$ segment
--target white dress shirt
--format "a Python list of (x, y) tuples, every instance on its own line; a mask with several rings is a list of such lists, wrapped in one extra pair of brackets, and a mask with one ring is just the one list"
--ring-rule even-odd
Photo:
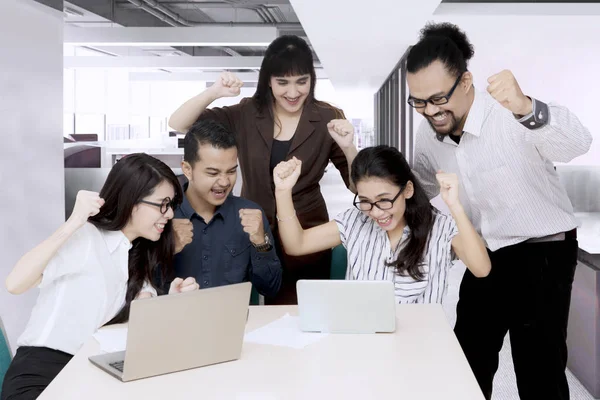
[[(114, 317), (125, 304), (128, 276), (128, 257), (131, 244), (121, 231), (108, 231), (100, 230), (90, 223), (86, 223), (59, 249), (44, 270), (38, 298), (25, 331), (18, 340), (18, 346), (31, 346), (46, 347), (74, 355), (96, 330)], [(144, 290), (157, 294), (151, 286), (146, 285)]]
[(486, 92), (477, 91), (466, 121), (459, 145), (447, 136), (437, 135), (425, 119), (421, 124), (416, 135), (414, 172), (431, 199), (440, 192), (435, 176), (437, 170), (456, 173), (460, 180), (460, 199), (473, 224), (492, 251), (533, 238), (543, 237), (571, 230), (577, 226), (571, 203), (553, 166), (553, 162), (567, 162), (587, 152), (592, 142), (592, 135), (568, 109), (549, 103), (550, 120), (547, 125), (535, 130), (529, 130), (518, 122), (512, 113), (501, 105)]
[(395, 261), (409, 237), (410, 229), (405, 227), (402, 237), (395, 249), (392, 249), (388, 235), (376, 222), (355, 208), (351, 208), (335, 217), (342, 242), (348, 253), (348, 265), (346, 273), (346, 280), (388, 280), (394, 282), (396, 299), (399, 304), (420, 303), (441, 303), (447, 290), (447, 283), (448, 273), (453, 261), (454, 253), (451, 246), (451, 242), (458, 232), (456, 225), (452, 217), (434, 209), (434, 222), (428, 239), (421, 269), (424, 274), (424, 280), (418, 281), (409, 276), (399, 276), (395, 271), (395, 267), (390, 267), (385, 264)]

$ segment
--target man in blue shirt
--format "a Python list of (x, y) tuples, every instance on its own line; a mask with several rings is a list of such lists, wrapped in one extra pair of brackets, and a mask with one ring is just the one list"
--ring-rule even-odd
[(273, 244), (273, 237), (267, 220), (260, 206), (250, 201), (230, 194), (237, 179), (237, 149), (234, 135), (215, 121), (198, 121), (189, 129), (184, 140), (184, 159), (182, 169), (188, 181), (183, 187), (185, 194), (181, 206), (176, 210), (173, 224), (176, 240), (175, 248), (176, 254), (174, 262), (176, 276), (190, 276), (195, 278), (201, 289), (249, 281), (265, 297), (275, 296), (281, 286), (282, 268)]

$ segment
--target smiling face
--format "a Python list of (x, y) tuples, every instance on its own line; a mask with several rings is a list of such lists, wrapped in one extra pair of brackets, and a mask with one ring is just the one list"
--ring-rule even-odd
[[(435, 61), (428, 66), (414, 73), (407, 73), (407, 80), (411, 99), (416, 100), (416, 110), (426, 118), (432, 128), (439, 134), (445, 135), (461, 133), (473, 99), (472, 82), (472, 74), (468, 71), (458, 76), (449, 74), (441, 61)], [(424, 107), (418, 107), (423, 105), (423, 100), (431, 100), (426, 102)]]
[(187, 162), (183, 162), (183, 171), (189, 182), (188, 188), (185, 195), (194, 199), (193, 203), (215, 208), (223, 204), (233, 189), (237, 178), (237, 148), (233, 147), (226, 149), (218, 148), (214, 147), (210, 144), (200, 144), (198, 147), (198, 159), (193, 163), (193, 167)]
[(158, 206), (142, 202), (135, 205), (132, 211), (131, 216), (127, 224), (122, 231), (131, 242), (137, 238), (140, 237), (153, 241), (158, 241), (163, 233), (165, 226), (174, 216), (174, 210), (170, 206), (163, 215), (160, 205), (168, 198), (169, 200), (174, 198), (175, 194), (174, 188), (169, 182), (161, 181), (154, 189), (152, 193), (142, 199), (144, 201), (158, 204)]
[[(362, 212), (376, 222), (380, 228), (387, 232), (391, 232), (399, 229), (403, 229), (406, 224), (404, 215), (406, 208), (406, 200), (412, 197), (414, 191), (412, 183), (410, 181), (402, 188), (386, 179), (375, 177), (366, 177), (356, 183), (357, 195), (356, 200)], [(373, 206), (368, 203), (376, 203), (381, 207)]]
[(295, 114), (301, 112), (305, 102), (310, 93), (311, 85), (311, 78), (309, 74), (305, 74), (307, 75), (279, 77), (272, 76), (270, 79), (270, 84), (275, 103), (276, 109), (282, 110), (290, 114)]

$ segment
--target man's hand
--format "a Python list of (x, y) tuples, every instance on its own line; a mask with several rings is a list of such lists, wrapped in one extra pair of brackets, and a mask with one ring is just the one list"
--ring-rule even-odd
[(181, 252), (186, 245), (192, 242), (193, 236), (193, 226), (191, 221), (187, 219), (173, 219), (172, 221), (175, 241), (175, 254)]
[(531, 113), (533, 108), (532, 101), (530, 98), (524, 95), (516, 79), (510, 70), (505, 70), (488, 78), (489, 85), (487, 90), (494, 99), (517, 116), (523, 116)]
[(241, 209), (239, 212), (241, 222), (244, 232), (248, 233), (251, 242), (256, 245), (261, 245), (265, 243), (265, 234), (263, 222), (263, 218), (262, 211), (257, 209)]

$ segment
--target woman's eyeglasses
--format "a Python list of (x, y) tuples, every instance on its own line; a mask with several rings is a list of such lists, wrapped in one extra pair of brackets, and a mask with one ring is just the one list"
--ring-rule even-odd
[(377, 207), (381, 210), (388, 210), (392, 208), (394, 203), (403, 191), (404, 187), (402, 187), (396, 196), (392, 199), (384, 199), (373, 202), (365, 201), (367, 200), (356, 201), (358, 194), (356, 194), (353, 203), (356, 208), (361, 211), (368, 211), (372, 210), (373, 206)]
[(159, 208), (161, 213), (163, 214), (167, 213), (169, 209), (171, 209), (175, 210), (176, 202), (169, 197), (166, 197), (161, 203), (157, 203), (144, 200), (140, 200), (140, 202), (146, 204), (154, 206)]

